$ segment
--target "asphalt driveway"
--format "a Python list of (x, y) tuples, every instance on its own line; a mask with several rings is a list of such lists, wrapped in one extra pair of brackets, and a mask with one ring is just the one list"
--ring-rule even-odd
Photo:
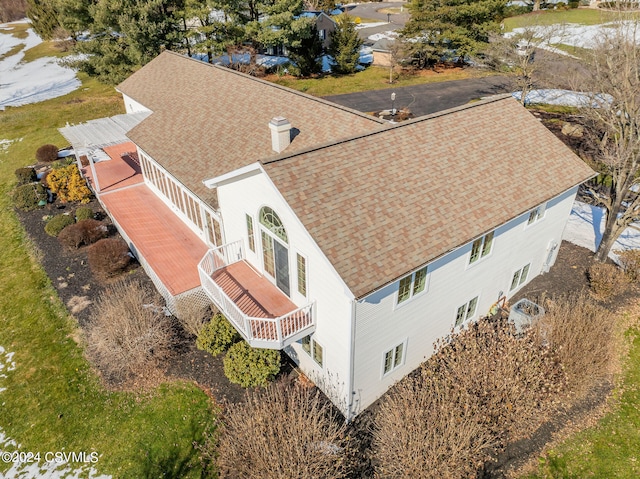
[(474, 99), (492, 95), (511, 92), (509, 78), (501, 76), (490, 76), (484, 78), (461, 80), (402, 87), (394, 89), (377, 90), (323, 97), (327, 100), (363, 112), (375, 112), (392, 108), (391, 93), (396, 92), (394, 107), (398, 109), (406, 107), (416, 116), (421, 116), (463, 105)]

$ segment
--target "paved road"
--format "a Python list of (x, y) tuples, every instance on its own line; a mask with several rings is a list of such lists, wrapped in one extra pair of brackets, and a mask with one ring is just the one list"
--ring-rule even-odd
[(375, 112), (392, 108), (391, 99), (391, 93), (396, 92), (395, 108), (400, 109), (407, 106), (415, 116), (421, 116), (463, 105), (472, 100), (491, 95), (510, 92), (508, 77), (491, 76), (484, 78), (443, 82), (389, 89), (368, 91), (356, 93), (330, 96), (324, 98), (335, 103), (364, 112)]
[[(353, 7), (347, 7), (348, 14), (354, 17), (359, 17), (365, 19), (375, 19), (385, 23), (378, 26), (358, 30), (359, 37), (367, 43), (374, 43), (367, 41), (368, 36), (377, 33), (402, 29), (409, 18), (409, 14), (405, 2), (374, 2), (372, 3), (365, 3), (359, 4)], [(399, 8), (405, 6), (403, 13), (391, 14), (388, 17), (386, 13), (380, 13), (378, 10), (385, 8)]]

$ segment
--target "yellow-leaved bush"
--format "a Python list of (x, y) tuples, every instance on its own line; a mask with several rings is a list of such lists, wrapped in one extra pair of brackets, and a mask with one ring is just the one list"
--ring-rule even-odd
[(63, 202), (77, 201), (81, 203), (86, 203), (90, 201), (91, 192), (87, 186), (85, 181), (81, 176), (76, 164), (72, 164), (65, 167), (52, 170), (47, 177), (47, 181), (49, 188), (52, 192), (57, 194), (58, 198)]

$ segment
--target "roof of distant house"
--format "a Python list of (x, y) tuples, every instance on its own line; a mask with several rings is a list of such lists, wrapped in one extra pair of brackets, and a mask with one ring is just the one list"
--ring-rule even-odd
[(286, 151), (291, 153), (346, 137), (379, 129), (384, 124), (376, 118), (288, 88), (282, 87), (224, 67), (212, 65), (171, 52), (165, 51), (118, 86), (118, 90), (153, 111), (151, 115), (128, 133), (129, 138), (193, 192), (205, 198), (210, 194), (202, 181), (260, 161), (279, 156), (271, 148), (271, 133), (268, 126), (271, 119), (279, 116), (286, 117), (291, 123), (295, 136)]
[(264, 164), (266, 172), (356, 297), (360, 298), (509, 221), (590, 178), (595, 174), (589, 167), (516, 101), (507, 95), (412, 120), (386, 129)]

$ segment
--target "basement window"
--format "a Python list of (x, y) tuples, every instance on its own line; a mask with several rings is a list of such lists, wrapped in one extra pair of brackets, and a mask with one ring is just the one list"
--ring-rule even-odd
[(465, 322), (471, 319), (475, 315), (478, 301), (478, 296), (472, 299), (466, 303), (460, 306), (457, 310), (455, 323), (455, 327), (459, 327)]

